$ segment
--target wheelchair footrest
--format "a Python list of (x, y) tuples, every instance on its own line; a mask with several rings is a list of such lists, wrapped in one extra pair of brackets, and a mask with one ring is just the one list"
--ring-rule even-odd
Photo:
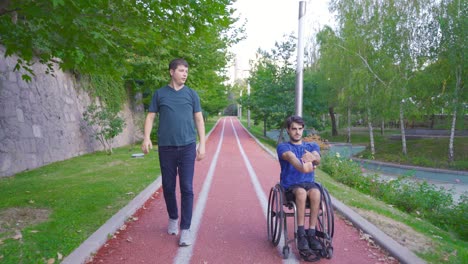
[(311, 262), (315, 262), (320, 260), (320, 254), (318, 253), (311, 253), (300, 251), (299, 252), (304, 261)]

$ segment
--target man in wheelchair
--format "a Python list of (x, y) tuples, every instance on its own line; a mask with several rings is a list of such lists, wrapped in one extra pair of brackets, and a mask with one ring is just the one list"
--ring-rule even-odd
[[(302, 138), (305, 125), (303, 119), (299, 116), (291, 116), (286, 119), (286, 127), (290, 140), (279, 144), (277, 148), (277, 153), (281, 168), (280, 183), (285, 191), (286, 199), (295, 201), (297, 209), (297, 220), (298, 224), (297, 235), (297, 247), (301, 255), (305, 256), (309, 256), (322, 249), (322, 247), (315, 234), (315, 227), (317, 223), (317, 218), (319, 210), (321, 195), (320, 191), (315, 183), (315, 177), (314, 172), (315, 168), (320, 162), (320, 148), (318, 144), (314, 142), (303, 142)], [(305, 214), (307, 202), (309, 202), (310, 208), (310, 215), (308, 223), (308, 229), (305, 229)]]

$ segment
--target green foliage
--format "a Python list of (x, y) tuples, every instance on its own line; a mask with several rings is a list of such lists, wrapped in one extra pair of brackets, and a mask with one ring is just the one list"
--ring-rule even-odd
[(17, 1), (5, 1), (0, 9), (0, 44), (6, 47), (6, 56), (17, 55), (19, 58), (15, 70), (23, 70), (23, 78), (29, 81), (34, 74), (31, 66), (36, 60), (48, 66), (46, 73), (53, 74), (55, 65), (66, 71), (72, 71), (80, 79), (88, 78), (91, 89), (109, 108), (114, 109), (127, 89), (123, 83), (128, 81), (138, 83), (132, 86), (135, 91), (150, 94), (156, 89), (166, 84), (169, 77), (168, 64), (173, 58), (182, 57), (189, 61), (191, 74), (187, 84), (197, 90), (201, 96), (202, 106), (212, 113), (217, 113), (225, 102), (225, 69), (229, 60), (228, 48), (242, 39), (243, 28), (234, 28), (236, 19), (232, 6), (233, 0), (194, 1), (190, 0), (144, 1), (98, 1), (72, 0), (39, 1), (19, 0)]
[(114, 138), (122, 132), (125, 125), (124, 120), (118, 116), (118, 113), (107, 108), (98, 106), (95, 104), (91, 104), (83, 114), (83, 118), (87, 125), (87, 127), (91, 129), (96, 139), (99, 140), (102, 145), (108, 154), (112, 154), (112, 143)]
[[(148, 186), (159, 174), (158, 155), (154, 152), (142, 158), (135, 159), (130, 157), (132, 149), (131, 147), (116, 148), (113, 155), (107, 155), (103, 152), (98, 152), (55, 163), (36, 169), (17, 174), (11, 177), (0, 179), (0, 212), (9, 208), (32, 209), (47, 209), (50, 213), (47, 221), (27, 226), (19, 231), (23, 234), (21, 239), (13, 239), (15, 226), (11, 228), (12, 234), (4, 231), (0, 232), (0, 249), (1, 263), (46, 263), (50, 259), (55, 259), (58, 263), (57, 253), (67, 256), (90, 236), (109, 219), (130, 202), (134, 197)], [(27, 215), (21, 215), (19, 219), (15, 219), (14, 223), (23, 220), (27, 220)]]
[(295, 49), (294, 36), (290, 36), (283, 41), (275, 44), (275, 48), (269, 52), (258, 50), (259, 59), (253, 66), (250, 73), (249, 81), (251, 88), (251, 92), (250, 96), (244, 94), (242, 101), (245, 108), (250, 107), (254, 122), (264, 122), (264, 134), (270, 127), (281, 127), (286, 117), (294, 112), (295, 72), (292, 62), (292, 56)]
[(80, 84), (90, 93), (92, 97), (96, 98), (102, 101), (108, 111), (116, 113), (120, 111), (128, 98), (127, 89), (125, 89), (124, 84), (122, 78), (111, 75), (87, 74), (82, 77)]
[(428, 220), (435, 225), (442, 229), (454, 232), (461, 240), (468, 241), (466, 226), (468, 219), (468, 215), (465, 210), (468, 205), (466, 195), (462, 197), (458, 203), (453, 203), (452, 194), (441, 187), (437, 189), (435, 186), (424, 181), (422, 182), (408, 181), (406, 176), (402, 176), (397, 179), (391, 180), (387, 182), (379, 179), (377, 175), (363, 176), (363, 170), (359, 164), (349, 159), (344, 159), (338, 155), (325, 155), (321, 163), (321, 169), (326, 172), (334, 179), (353, 188), (377, 198), (406, 212)]

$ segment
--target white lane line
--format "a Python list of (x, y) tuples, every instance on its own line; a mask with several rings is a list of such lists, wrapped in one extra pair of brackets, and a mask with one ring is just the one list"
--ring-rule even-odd
[[(241, 144), (237, 133), (231, 118), (231, 125), (234, 131), (235, 137), (242, 156), (245, 164), (248, 170), (250, 178), (255, 190), (258, 199), (262, 208), (263, 213), (265, 218), (265, 222), (266, 224), (267, 212), (268, 202), (267, 197), (263, 190), (256, 174)], [(290, 244), (290, 254), (288, 259), (283, 260), (283, 263), (299, 263), (295, 255), (292, 251), (292, 246), (295, 246)], [(284, 236), (283, 234), (277, 247), (280, 254), (282, 254), (282, 247), (284, 244)]]
[(174, 259), (172, 263), (177, 264), (190, 263), (191, 258), (193, 253), (193, 249), (195, 245), (197, 235), (206, 204), (212, 181), (215, 169), (221, 148), (224, 136), (225, 120), (224, 118), (223, 122), (223, 126), (219, 142), (214, 156), (209, 168), (208, 173), (196, 203), (196, 209), (193, 214), (191, 228), (191, 233), (193, 237), (193, 245), (186, 247), (180, 247), (177, 252), (177, 254)]

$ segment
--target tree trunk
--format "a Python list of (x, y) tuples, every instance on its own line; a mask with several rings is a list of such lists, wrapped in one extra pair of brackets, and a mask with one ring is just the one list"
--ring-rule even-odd
[(351, 143), (351, 128), (352, 124), (351, 119), (351, 109), (352, 108), (348, 107), (348, 120), (347, 137), (347, 143)]
[(266, 131), (267, 133), (267, 119), (265, 115), (263, 122), (264, 123), (263, 132), (263, 136), (265, 137), (267, 136)]
[[(449, 144), (449, 153), (448, 160), (449, 164), (453, 163), (454, 159), (454, 138), (455, 130), (457, 115), (457, 110), (455, 109), (453, 113), (453, 117), (452, 120), (450, 137)], [(454, 99), (455, 102), (458, 99)]]
[(436, 115), (432, 114), (430, 119), (431, 121), (430, 125), (430, 129), (433, 129), (435, 124), (435, 116)]
[(454, 108), (452, 115), (453, 115), (452, 120), (450, 137), (449, 146), (449, 153), (448, 160), (449, 164), (453, 162), (455, 158), (454, 157), (454, 140), (456, 123), (457, 113), (458, 99), (458, 95), (459, 89), (462, 90), (462, 70), (460, 66), (458, 66), (456, 70), (456, 84), (453, 101), (453, 110)]
[(384, 135), (385, 125), (385, 121), (383, 120), (382, 119), (380, 128), (381, 132), (382, 137)]
[(368, 124), (370, 140), (370, 144), (371, 150), (372, 158), (374, 158), (375, 152), (375, 146), (373, 134), (373, 130), (371, 118), (371, 110), (372, 109), (368, 108)]
[(406, 137), (405, 132), (404, 115), (403, 106), (403, 102), (401, 102), (400, 105), (400, 126), (402, 145), (402, 151), (403, 155), (407, 156), (407, 152)]
[(332, 136), (338, 136), (338, 133), (336, 124), (336, 120), (335, 116), (334, 109), (333, 107), (329, 107), (329, 112), (331, 120), (332, 128)]
[(280, 130), (280, 131), (277, 141), (277, 145), (283, 142), (284, 141), (283, 139), (284, 127), (282, 126)]

